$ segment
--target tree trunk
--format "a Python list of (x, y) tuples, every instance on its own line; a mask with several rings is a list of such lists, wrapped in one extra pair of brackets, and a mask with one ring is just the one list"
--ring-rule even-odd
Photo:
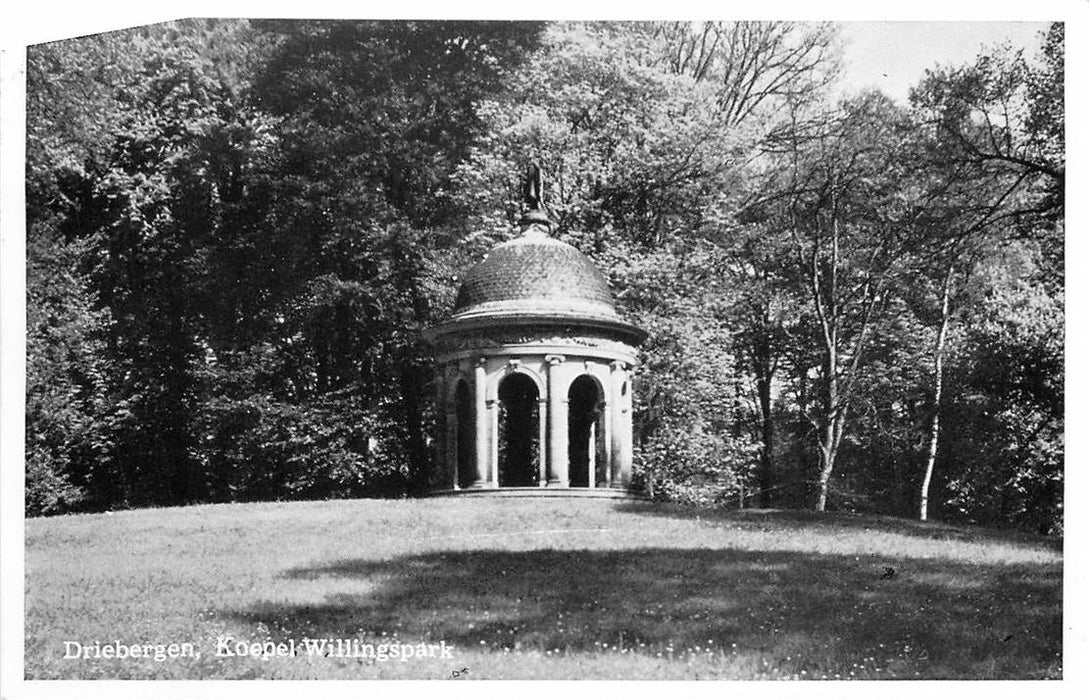
[(828, 486), (834, 465), (838, 443), (837, 437), (838, 433), (837, 426), (839, 415), (837, 408), (838, 398), (838, 382), (835, 374), (836, 360), (836, 352), (832, 349), (827, 352), (825, 360), (827, 372), (824, 401), (824, 422), (821, 427), (823, 434), (818, 437), (820, 448), (820, 470), (818, 475), (817, 496), (814, 506), (815, 510), (822, 512), (826, 509)]
[(812, 491), (808, 477), (811, 470), (807, 451), (809, 424), (807, 416), (808, 404), (807, 379), (807, 367), (804, 357), (798, 357), (798, 379), (799, 385), (798, 394), (797, 435), (795, 440), (797, 460), (796, 465), (797, 473), (802, 480), (802, 487), (800, 495), (796, 489), (792, 489), (793, 507), (801, 508), (806, 506), (811, 500)]
[(838, 450), (841, 439), (845, 414), (843, 408), (830, 416), (824, 428), (825, 435), (821, 443), (820, 453), (821, 459), (821, 469), (819, 474), (817, 499), (814, 507), (816, 511), (821, 512), (825, 510), (830, 479), (833, 471)]
[(827, 499), (828, 485), (830, 477), (834, 464), (834, 456), (831, 451), (827, 446), (822, 445), (821, 450), (821, 470), (819, 474), (817, 499), (814, 507), (816, 511), (821, 512), (825, 511)]
[(839, 331), (840, 315), (838, 307), (839, 227), (835, 186), (833, 181), (831, 200), (831, 250), (826, 272), (827, 300), (822, 299), (821, 276), (817, 255), (813, 258), (812, 281), (814, 299), (824, 332), (825, 347), (824, 368), (825, 373), (824, 396), (824, 415), (823, 436), (818, 436), (821, 456), (817, 498), (814, 509), (822, 513), (826, 508), (828, 485), (834, 465), (837, 444), (836, 437), (836, 425), (839, 403)]
[(943, 353), (948, 329), (951, 286), (953, 270), (951, 265), (947, 270), (943, 285), (941, 315), (941, 321), (933, 352), (934, 381), (933, 392), (933, 407), (930, 425), (929, 447), (920, 496), (919, 520), (926, 521), (928, 517), (928, 507), (929, 491), (937, 454), (940, 425), (940, 403), (942, 395), (943, 377)]
[[(839, 392), (838, 316), (835, 301), (837, 256), (838, 256), (837, 236), (833, 235), (833, 252), (831, 280), (832, 284), (828, 311), (825, 315), (826, 340), (824, 361), (825, 383), (823, 387), (823, 398), (824, 422), (821, 428), (824, 435), (818, 435), (820, 446), (820, 467), (817, 498), (814, 508), (819, 512), (823, 512), (826, 506), (829, 481), (833, 470), (838, 443), (837, 438), (837, 421), (839, 412), (838, 408), (840, 399)], [(832, 231), (836, 231), (835, 223)]]

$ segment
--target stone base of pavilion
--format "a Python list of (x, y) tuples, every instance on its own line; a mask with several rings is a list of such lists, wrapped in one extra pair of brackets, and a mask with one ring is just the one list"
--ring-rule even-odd
[(532, 487), (470, 488), (433, 491), (428, 496), (437, 497), (515, 498), (519, 497), (542, 498), (589, 498), (623, 500), (650, 500), (645, 493), (622, 488), (550, 487)]

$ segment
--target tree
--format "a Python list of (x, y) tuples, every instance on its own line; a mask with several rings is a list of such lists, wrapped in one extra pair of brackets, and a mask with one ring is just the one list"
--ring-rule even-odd
[(96, 483), (101, 462), (111, 448), (113, 414), (107, 400), (107, 379), (111, 369), (103, 350), (104, 337), (110, 323), (109, 313), (98, 309), (87, 278), (77, 270), (82, 251), (80, 244), (68, 244), (39, 232), (30, 237), (27, 277), (26, 508), (27, 516), (62, 512), (86, 505)]
[[(1000, 198), (980, 199), (979, 206), (988, 210), (985, 224), (1000, 224), (1013, 233), (1036, 236), (1042, 239), (1051, 261), (1052, 286), (1061, 286), (1062, 242), (1065, 182), (1065, 151), (1063, 94), (1064, 76), (1064, 24), (1054, 22), (1044, 36), (1038, 64), (1030, 64), (1021, 53), (1004, 46), (980, 54), (972, 66), (931, 70), (911, 93), (911, 102), (921, 121), (931, 129), (945, 162), (1008, 180), (1008, 190)], [(1015, 196), (1014, 207), (1006, 203)]]
[(820, 462), (815, 484), (814, 508), (825, 510), (828, 488), (845, 430), (861, 363), (880, 305), (887, 293), (890, 274), (912, 237), (911, 232), (925, 207), (901, 194), (902, 183), (911, 177), (912, 122), (879, 94), (868, 94), (842, 104), (838, 110), (796, 120), (769, 140), (769, 152), (781, 158), (786, 179), (757, 205), (775, 208), (778, 224), (792, 239), (795, 262), (803, 276), (817, 325), (820, 354), (820, 407), (812, 421), (819, 434)]
[(438, 274), (438, 262), (453, 244), (448, 231), (456, 226), (460, 213), (452, 196), (451, 177), (482, 130), (476, 103), (500, 86), (502, 77), (536, 41), (540, 24), (496, 22), (265, 22), (259, 26), (281, 37), (278, 49), (256, 80), (256, 101), (280, 120), (281, 169), (287, 176), (272, 185), (274, 202), (264, 222), (265, 233), (291, 252), (279, 295), (298, 325), (291, 347), (299, 376), (289, 378), (301, 403), (351, 388), (363, 398), (370, 434), (360, 439), (381, 442), (385, 451), (406, 457), (409, 482), (422, 488), (428, 465), (427, 435), (430, 358), (418, 339), (419, 331), (432, 321), (436, 302), (451, 294), (449, 279)]
[[(74, 274), (86, 275), (90, 303), (112, 320), (101, 328), (101, 353), (108, 361), (108, 402), (115, 407), (110, 454), (100, 455), (95, 502), (103, 505), (358, 493), (369, 471), (388, 481), (389, 465), (406, 456), (412, 476), (425, 472), (429, 367), (415, 336), (448, 286), (435, 262), (448, 246), (443, 229), (459, 215), (441, 191), (480, 129), (475, 104), (534, 40), (536, 23), (264, 23), (201, 21), (172, 23), (32, 48), (29, 59), (28, 217), (40, 231), (56, 231), (57, 240), (78, 245)], [(45, 237), (31, 264), (53, 265)]]
[(768, 115), (784, 110), (788, 105), (814, 101), (838, 74), (839, 62), (836, 26), (831, 23), (806, 24), (780, 21), (772, 22), (741, 21), (737, 22), (669, 22), (656, 25), (655, 33), (664, 40), (666, 58), (671, 71), (715, 84), (715, 97), (719, 122), (728, 128), (751, 122), (769, 122)]
[(1002, 48), (980, 55), (974, 65), (965, 68), (931, 71), (911, 94), (912, 103), (923, 123), (932, 129), (928, 161), (943, 191), (942, 203), (947, 221), (929, 256), (943, 278), (940, 321), (933, 351), (934, 400), (930, 425), (929, 444), (920, 494), (919, 518), (927, 520), (930, 485), (938, 450), (945, 344), (950, 317), (949, 301), (956, 268), (969, 269), (983, 247), (1025, 236), (1041, 239), (1059, 263), (1051, 267), (1051, 279), (1061, 278), (1061, 252), (1063, 203), (1065, 174), (1063, 115), (1063, 24), (1054, 22), (1045, 36), (1039, 68), (1030, 67), (1021, 54)]
[[(806, 301), (792, 257), (790, 242), (759, 207), (744, 208), (733, 225), (722, 225), (714, 238), (724, 253), (717, 269), (733, 295), (723, 315), (731, 337), (730, 347), (742, 365), (738, 371), (752, 388), (753, 437), (761, 444), (756, 494), (762, 507), (770, 507), (775, 491), (785, 485), (774, 483), (777, 471), (774, 462), (777, 440), (775, 382), (793, 352), (806, 343), (805, 333), (800, 331), (800, 318)], [(766, 194), (763, 177), (754, 177), (750, 186), (753, 199)]]
[[(215, 130), (222, 105), (219, 79), (196, 54), (207, 24), (185, 22), (31, 48), (28, 54), (28, 104), (33, 126), (28, 135), (28, 219), (31, 223), (30, 264), (51, 264), (46, 249), (54, 243), (80, 251), (76, 272), (86, 277), (93, 304), (109, 310), (110, 323), (100, 338), (108, 367), (107, 392), (114, 411), (110, 454), (100, 455), (92, 484), (95, 503), (110, 504), (131, 501), (175, 502), (201, 497), (200, 478), (193, 478), (188, 423), (194, 393), (191, 363), (196, 356), (192, 272), (209, 210), (199, 171), (202, 138)], [(231, 33), (236, 25), (227, 23), (219, 28)]]
[[(734, 164), (739, 176), (734, 186), (746, 193), (740, 202), (723, 197), (695, 234), (708, 238), (727, 251), (727, 263), (720, 268), (741, 297), (729, 309), (727, 322), (732, 331), (731, 347), (743, 364), (737, 369), (752, 388), (751, 411), (753, 436), (761, 442), (758, 494), (762, 505), (768, 506), (778, 486), (771, 484), (775, 474), (776, 426), (773, 386), (791, 345), (798, 345), (799, 289), (796, 272), (783, 261), (790, 258), (789, 242), (774, 225), (769, 227), (759, 202), (766, 195), (772, 167), (757, 152)], [(711, 87), (719, 129), (744, 131), (755, 143), (774, 131), (793, 110), (820, 102), (838, 71), (838, 36), (834, 24), (804, 24), (787, 22), (673, 23), (658, 25), (655, 32), (664, 40), (668, 64), (675, 73), (686, 74)]]
[(966, 337), (950, 365), (952, 399), (946, 407), (947, 419), (958, 428), (948, 433), (938, 455), (947, 470), (941, 492), (948, 513), (972, 522), (1012, 524), (1048, 533), (1062, 530), (1063, 436), (1063, 298), (1033, 278), (1033, 269), (1047, 263), (1031, 243), (1012, 246), (1001, 264), (979, 265), (980, 304), (964, 331)]

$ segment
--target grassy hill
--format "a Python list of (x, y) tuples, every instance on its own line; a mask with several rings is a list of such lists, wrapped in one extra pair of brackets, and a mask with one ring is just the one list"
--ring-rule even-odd
[[(356, 501), (215, 505), (35, 519), (26, 522), (26, 678), (743, 678), (1061, 678), (1062, 557), (1055, 543), (979, 530), (882, 518), (753, 511), (715, 514), (654, 504), (580, 499), (446, 499), (407, 501)], [(377, 656), (380, 645), (446, 644), (453, 658), (376, 659), (358, 645), (359, 657), (301, 650), (304, 639), (354, 639)], [(65, 641), (89, 644), (193, 644), (194, 657), (65, 659)], [(245, 643), (289, 644), (297, 643), (295, 656), (218, 656)]]

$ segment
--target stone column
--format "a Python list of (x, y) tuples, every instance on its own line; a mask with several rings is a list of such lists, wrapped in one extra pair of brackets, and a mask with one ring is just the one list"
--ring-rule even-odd
[(588, 444), (588, 480), (587, 487), (592, 489), (597, 487), (597, 469), (598, 465), (597, 454), (597, 433), (598, 421), (596, 417), (589, 427)]
[(620, 450), (618, 464), (620, 487), (629, 488), (632, 480), (633, 441), (632, 390), (627, 371), (623, 371), (621, 375), (621, 387), (627, 385), (620, 398)]
[(499, 488), (498, 457), (498, 447), (500, 439), (498, 421), (498, 399), (488, 399), (486, 403), (489, 429), (492, 439), (490, 447), (488, 471), (490, 476), (491, 484), (494, 488)]
[(608, 464), (608, 481), (610, 487), (619, 485), (622, 447), (622, 403), (620, 393), (623, 381), (623, 363), (615, 360), (611, 365), (610, 377), (608, 385), (609, 398), (606, 417), (606, 421), (610, 426), (610, 458)]
[(452, 478), (452, 488), (457, 491), (460, 487), (460, 476), (458, 470), (458, 453), (462, 450), (465, 437), (461, 434), (456, 411), (448, 408), (445, 414), (446, 420), (445, 441), (443, 447), (444, 462), (448, 465)]
[(547, 446), (548, 424), (547, 419), (549, 414), (548, 409), (548, 398), (541, 396), (538, 401), (538, 420), (539, 434), (538, 438), (539, 456), (539, 486), (542, 487), (546, 486), (548, 477)]
[(490, 425), (488, 418), (485, 391), (486, 393), (486, 358), (478, 358), (474, 371), (475, 432), (476, 472), (472, 485), (473, 488), (482, 488), (487, 485), (488, 475), (489, 448), (488, 429)]
[(548, 486), (564, 488), (569, 487), (568, 466), (568, 403), (560, 384), (561, 366), (565, 359), (562, 355), (549, 355), (545, 358), (548, 365), (548, 411), (549, 441)]
[(612, 456), (612, 426), (611, 407), (612, 403), (610, 399), (611, 389), (607, 381), (603, 383), (605, 394), (598, 407), (599, 425), (601, 432), (601, 444), (602, 448), (601, 461), (602, 480), (601, 484), (605, 487), (611, 487), (612, 477), (611, 473), (613, 461)]

